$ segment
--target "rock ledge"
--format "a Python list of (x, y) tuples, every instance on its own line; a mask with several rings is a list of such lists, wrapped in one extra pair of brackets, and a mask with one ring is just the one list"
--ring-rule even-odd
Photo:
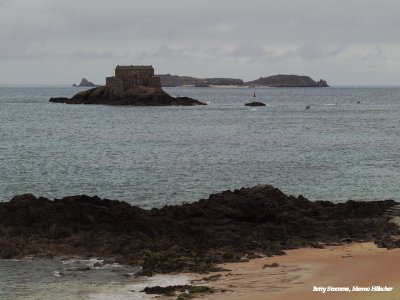
[(143, 87), (141, 86), (125, 90), (118, 90), (104, 86), (99, 87), (80, 92), (71, 98), (58, 97), (52, 98), (48, 101), (55, 103), (78, 104), (94, 104), (117, 105), (148, 106), (182, 106), (203, 105), (207, 104), (188, 97), (172, 97), (160, 88)]
[(17, 196), (7, 202), (0, 203), (0, 258), (16, 258), (31, 255), (39, 257), (74, 256), (113, 258), (119, 262), (132, 265), (141, 265), (146, 273), (157, 272), (192, 271), (201, 272), (215, 270), (214, 263), (239, 261), (244, 257), (257, 257), (256, 254), (273, 255), (282, 255), (284, 250), (305, 247), (321, 247), (353, 242), (374, 241), (378, 246), (389, 248), (400, 247), (400, 240), (391, 238), (400, 234), (398, 227), (384, 213), (398, 203), (392, 200), (364, 202), (351, 201), (336, 204), (326, 201), (311, 202), (302, 196), (295, 197), (286, 195), (278, 189), (268, 185), (260, 185), (252, 188), (244, 188), (210, 195), (208, 199), (202, 199), (197, 202), (148, 210), (133, 206), (124, 202), (80, 195), (51, 200), (29, 194)]

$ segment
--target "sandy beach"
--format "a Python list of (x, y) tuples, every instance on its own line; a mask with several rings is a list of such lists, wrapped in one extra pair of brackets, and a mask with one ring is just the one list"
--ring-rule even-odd
[[(356, 243), (339, 246), (334, 246), (323, 249), (306, 248), (286, 251), (287, 255), (283, 256), (267, 257), (251, 260), (247, 262), (222, 264), (220, 266), (231, 271), (221, 272), (209, 275), (221, 274), (219, 278), (214, 281), (210, 280), (200, 280), (205, 276), (193, 275), (197, 280), (193, 283), (211, 286), (218, 290), (227, 290), (223, 292), (217, 292), (212, 295), (205, 295), (203, 299), (241, 299), (245, 300), (268, 299), (284, 300), (289, 299), (303, 300), (324, 299), (349, 299), (353, 300), (360, 299), (400, 299), (400, 249), (389, 250), (377, 247), (372, 243)], [(351, 291), (353, 287), (369, 288), (376, 286), (393, 288), (391, 292), (364, 291), (338, 292), (328, 291), (324, 293), (320, 291), (313, 291), (314, 287), (324, 288), (333, 287), (349, 287)], [(279, 264), (271, 268), (272, 264)]]

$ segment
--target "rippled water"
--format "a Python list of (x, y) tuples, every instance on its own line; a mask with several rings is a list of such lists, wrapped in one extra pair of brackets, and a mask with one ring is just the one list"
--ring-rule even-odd
[[(62, 264), (61, 262), (49, 260), (38, 261), (24, 260), (20, 261), (10, 260), (4, 260), (0, 262), (0, 299), (54, 299), (58, 298), (67, 299), (78, 299), (83, 295), (99, 289), (105, 284), (108, 286), (119, 285), (124, 278), (121, 272), (112, 272), (110, 268), (96, 271), (80, 271), (73, 272), (74, 266), (70, 264)], [(83, 278), (85, 280), (77, 280), (77, 277)], [(64, 272), (66, 276), (58, 275)], [(116, 267), (115, 271), (120, 271)], [(119, 283), (112, 283), (114, 281)]]
[[(266, 102), (268, 107), (250, 108), (242, 104), (253, 100), (253, 89), (195, 88), (167, 88), (172, 95), (185, 95), (209, 102), (209, 106), (187, 107), (120, 107), (53, 104), (47, 102), (51, 96), (70, 96), (77, 92), (77, 87), (0, 87), (0, 161), (2, 169), (0, 173), (0, 199), (6, 200), (16, 194), (29, 193), (53, 198), (76, 194), (86, 194), (123, 200), (144, 207), (194, 201), (213, 192), (270, 182), (290, 194), (302, 194), (308, 198), (333, 200), (391, 198), (400, 199), (398, 162), (400, 143), (400, 88), (295, 88), (289, 89), (257, 88), (255, 100)], [(311, 105), (311, 110), (305, 110), (305, 105)]]
[(114, 264), (105, 264), (96, 268), (95, 263), (99, 261), (94, 259), (88, 260), (25, 260), (0, 260), (0, 300), (53, 300), (57, 299), (70, 300), (103, 300), (148, 299), (147, 295), (141, 292), (146, 286), (184, 284), (189, 282), (187, 277), (183, 275), (157, 275), (151, 278), (141, 277), (135, 278), (134, 275), (138, 268)]

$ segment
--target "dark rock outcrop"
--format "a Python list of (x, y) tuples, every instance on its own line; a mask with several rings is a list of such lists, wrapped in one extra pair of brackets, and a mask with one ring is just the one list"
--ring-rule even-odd
[(79, 85), (73, 84), (73, 86), (86, 87), (95, 87), (96, 85), (92, 82), (88, 81), (86, 78), (82, 78), (82, 79)]
[(51, 97), (50, 102), (57, 103), (67, 103), (68, 100), (69, 102), (69, 98), (63, 97), (55, 97), (53, 98), (52, 99)]
[(163, 295), (169, 297), (174, 297), (179, 296), (175, 299), (179, 300), (184, 299), (195, 298), (196, 295), (203, 294), (211, 294), (216, 291), (212, 288), (205, 286), (182, 285), (175, 285), (173, 286), (169, 286), (163, 287), (159, 286), (147, 287), (144, 290), (140, 291), (147, 294), (158, 295)]
[(178, 97), (176, 98), (169, 95), (160, 88), (143, 87), (141, 86), (125, 90), (119, 90), (104, 86), (99, 87), (80, 92), (71, 98), (66, 98), (60, 97), (52, 98), (48, 101), (55, 103), (78, 104), (95, 104), (118, 105), (149, 106), (155, 106), (182, 105), (186, 106), (191, 105), (206, 105), (206, 104), (197, 100), (187, 97)]
[(254, 252), (270, 255), (279, 255), (284, 254), (283, 250), (301, 247), (321, 247), (328, 245), (361, 241), (375, 241), (379, 246), (390, 247), (400, 247), (400, 241), (390, 238), (399, 234), (399, 227), (388, 220), (384, 213), (397, 203), (390, 200), (382, 201), (360, 202), (352, 201), (336, 204), (326, 201), (312, 202), (301, 196), (297, 197), (287, 196), (274, 187), (264, 185), (214, 194), (195, 203), (145, 210), (119, 201), (103, 199), (81, 195), (52, 200), (28, 194), (14, 197), (8, 202), (0, 203), (0, 258), (10, 258), (31, 255), (46, 257), (69, 255), (91, 256), (113, 258), (120, 262), (143, 266), (145, 273), (153, 272), (166, 272), (187, 270), (200, 271), (212, 270), (215, 263), (240, 260), (244, 255), (251, 258)]
[(255, 102), (246, 103), (245, 106), (265, 106), (267, 105), (261, 102), (253, 101)]
[(254, 86), (282, 87), (329, 87), (326, 81), (321, 79), (317, 82), (308, 76), (290, 75), (286, 75), (278, 74), (280, 75), (275, 75), (267, 77), (261, 77), (257, 80), (246, 82), (247, 85)]

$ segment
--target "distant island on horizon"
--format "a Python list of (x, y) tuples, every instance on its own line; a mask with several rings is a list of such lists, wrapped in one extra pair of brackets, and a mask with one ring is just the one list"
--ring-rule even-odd
[(96, 87), (96, 83), (95, 85), (94, 83), (90, 81), (85, 78), (82, 78), (80, 84), (74, 84), (71, 86), (78, 87)]
[(167, 74), (162, 74), (158, 75), (160, 78), (162, 87), (194, 86), (197, 87), (222, 86), (229, 86), (272, 87), (330, 87), (325, 80), (321, 79), (317, 82), (308, 76), (290, 75), (279, 74), (266, 77), (261, 77), (258, 79), (246, 82), (241, 79), (233, 78), (200, 78)]
[[(317, 82), (308, 76), (279, 74), (266, 77), (261, 77), (255, 80), (245, 82), (244, 80), (236, 78), (225, 78), (221, 77), (211, 78), (199, 78), (195, 77), (166, 74), (159, 74), (155, 77), (159, 77), (162, 87), (205, 87), (226, 86), (249, 87), (330, 87), (325, 80), (321, 79)], [(75, 87), (93, 87), (98, 86), (84, 78), (79, 85), (74, 84)]]

